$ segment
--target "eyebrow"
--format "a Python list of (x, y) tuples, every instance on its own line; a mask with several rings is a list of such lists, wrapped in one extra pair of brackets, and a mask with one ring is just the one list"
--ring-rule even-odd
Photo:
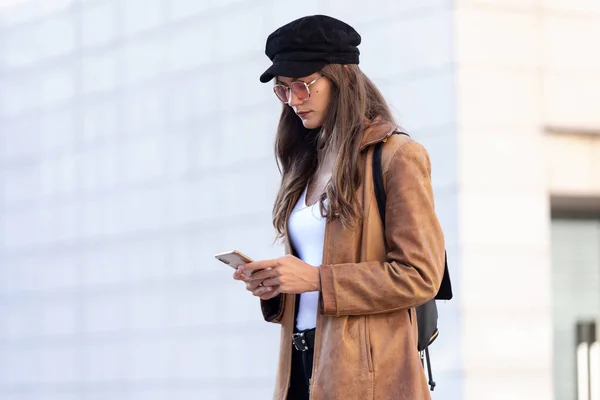
[(289, 86), (289, 83), (291, 83), (295, 81), (300, 81), (305, 83), (309, 83), (304, 80), (299, 78), (294, 79), (288, 83), (282, 81), (278, 78), (276, 78), (276, 84), (280, 84), (285, 86)]

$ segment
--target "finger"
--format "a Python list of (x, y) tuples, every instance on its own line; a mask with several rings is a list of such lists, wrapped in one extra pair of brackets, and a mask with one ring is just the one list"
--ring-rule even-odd
[(260, 283), (261, 282), (247, 282), (246, 285), (247, 290), (252, 291), (253, 291), (259, 287)]
[(261, 261), (257, 261), (245, 264), (240, 267), (242, 267), (244, 271), (253, 271), (263, 269), (272, 268), (278, 265), (279, 261), (277, 260), (265, 260)]
[(269, 269), (254, 271), (251, 277), (251, 281), (252, 280), (262, 281), (268, 278), (271, 278), (278, 275), (278, 271), (274, 268)]
[(269, 289), (264, 287), (260, 287), (250, 292), (255, 296), (258, 297), (260, 297), (264, 295), (269, 292)]
[(271, 277), (273, 278), (269, 278), (262, 281), (262, 284), (265, 286), (279, 286), (282, 284), (281, 279), (280, 277)]
[(281, 293), (279, 287), (278, 287), (259, 297), (263, 300), (268, 300), (273, 298), (277, 296)]
[(247, 282), (251, 279), (245, 275), (246, 274), (240, 273), (236, 270), (233, 275), (233, 278), (236, 280), (245, 281), (243, 282)]
[(260, 297), (272, 291), (274, 289), (271, 287), (260, 286), (253, 290), (252, 293), (255, 296)]

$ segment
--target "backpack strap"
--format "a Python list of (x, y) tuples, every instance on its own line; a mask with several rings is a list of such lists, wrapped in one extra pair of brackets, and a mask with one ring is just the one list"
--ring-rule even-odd
[[(374, 188), (380, 216), (383, 225), (385, 225), (386, 201), (386, 195), (383, 176), (382, 165), (382, 148), (385, 142), (384, 140), (376, 144), (373, 152), (372, 169)], [(395, 131), (393, 134), (401, 134), (409, 136), (407, 133)]]
[[(383, 226), (385, 226), (386, 202), (386, 195), (385, 191), (382, 167), (382, 149), (384, 142), (380, 142), (375, 145), (373, 153), (373, 161), (372, 170), (375, 194), (379, 212)], [(451, 283), (449, 275), (447, 259), (447, 253), (445, 250), (444, 272), (440, 288), (435, 298), (438, 300), (451, 300), (453, 296), (452, 291)], [(403, 134), (409, 136), (409, 135), (403, 132), (394, 132), (394, 134)]]
[(380, 142), (376, 144), (374, 150), (372, 163), (373, 161), (372, 169), (374, 188), (379, 212), (381, 219), (383, 225), (385, 225), (385, 214), (386, 200), (382, 168), (382, 162), (381, 158), (382, 154), (382, 146), (385, 142)]

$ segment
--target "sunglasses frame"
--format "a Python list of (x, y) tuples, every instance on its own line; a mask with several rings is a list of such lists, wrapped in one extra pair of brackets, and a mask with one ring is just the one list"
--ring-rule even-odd
[[(273, 90), (279, 100), (284, 104), (290, 105), (291, 97), (291, 92), (294, 90), (290, 87), (295, 83), (302, 83), (305, 87), (309, 97), (300, 100), (305, 101), (310, 98), (310, 91), (309, 87), (317, 81), (323, 77), (323, 75), (321, 75), (309, 83), (300, 80), (292, 81), (289, 86), (279, 83), (273, 86)], [(287, 91), (287, 101), (284, 101), (279, 98), (276, 91), (277, 87), (284, 87)], [(300, 98), (296, 92), (294, 93)]]

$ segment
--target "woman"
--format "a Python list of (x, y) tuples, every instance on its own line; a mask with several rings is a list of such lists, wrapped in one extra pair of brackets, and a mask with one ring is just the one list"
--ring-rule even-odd
[[(260, 77), (263, 83), (275, 78), (274, 94), (284, 103), (276, 136), (276, 155), (282, 171), (282, 183), (273, 209), (274, 226), (286, 242), (286, 256), (278, 259), (253, 262), (240, 267), (233, 278), (245, 281), (247, 289), (260, 299), (265, 320), (282, 324), (279, 364), (274, 399), (429, 399), (430, 395), (418, 353), (414, 307), (434, 298), (441, 283), (444, 265), (444, 239), (434, 208), (428, 154), (422, 146), (405, 135), (391, 135), (397, 129), (385, 101), (374, 85), (358, 68), (360, 36), (353, 28), (339, 20), (324, 16), (309, 16), (294, 21), (273, 32), (267, 40), (266, 53), (274, 64)], [(385, 141), (382, 163), (387, 200), (385, 225), (380, 219), (374, 195), (371, 164), (374, 144)], [(244, 272), (253, 271), (249, 279)]]

